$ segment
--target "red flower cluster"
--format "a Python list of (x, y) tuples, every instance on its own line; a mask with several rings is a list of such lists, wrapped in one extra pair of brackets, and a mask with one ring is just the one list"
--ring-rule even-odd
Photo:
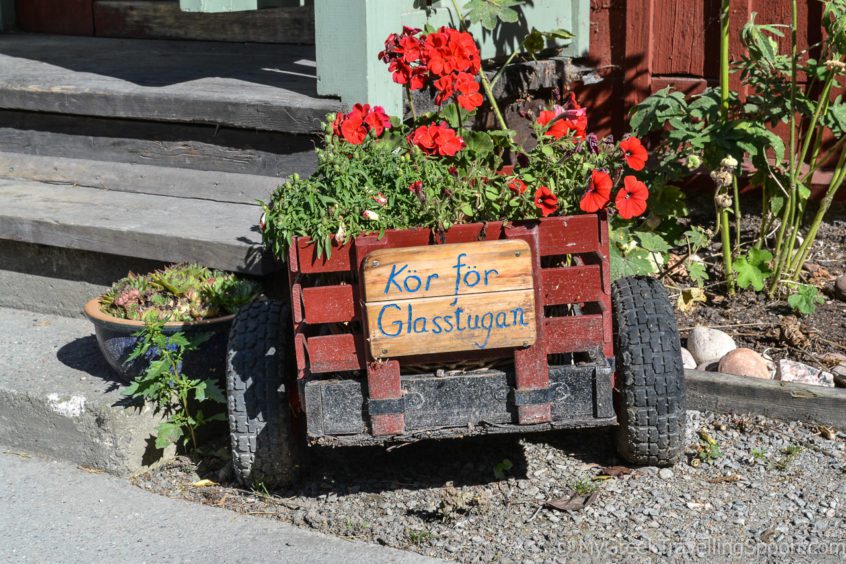
[(555, 106), (553, 110), (545, 110), (541, 111), (536, 123), (541, 126), (548, 126), (544, 135), (559, 139), (567, 135), (572, 131), (577, 138), (586, 139), (588, 123), (586, 109), (581, 107), (577, 102), (574, 94), (570, 92), (570, 100), (567, 109), (560, 106)]
[(354, 145), (361, 145), (371, 130), (377, 138), (383, 134), (385, 130), (390, 129), (391, 125), (389, 118), (381, 106), (376, 106), (372, 108), (367, 104), (356, 104), (348, 115), (338, 112), (332, 125), (334, 134), (339, 137)]
[(540, 186), (536, 192), (535, 191), (534, 202), (535, 206), (540, 210), (543, 217), (547, 217), (557, 211), (558, 207), (558, 200), (554, 193), (546, 186)]
[[(624, 185), (618, 192), (615, 199), (616, 208), (621, 218), (630, 219), (640, 216), (646, 211), (649, 192), (645, 184), (634, 177), (629, 175), (624, 178)], [(589, 213), (594, 213), (606, 207), (610, 201), (610, 197), (613, 184), (611, 177), (604, 171), (593, 170), (588, 188), (580, 202), (580, 210)]]
[(483, 97), (479, 92), (480, 88), (475, 79), (481, 68), (480, 52), (475, 42), (469, 33), (446, 27), (422, 37), (417, 36), (421, 30), (404, 26), (402, 34), (390, 34), (385, 43), (385, 50), (379, 53), (379, 59), (387, 63), (396, 83), (406, 86), (411, 90), (421, 90), (430, 79), (437, 90), (436, 103), (441, 105), (457, 94), (457, 101), (466, 111), (473, 111), (483, 103)]
[(426, 154), (431, 155), (447, 156), (451, 157), (464, 148), (465, 144), (464, 140), (456, 134), (455, 130), (451, 129), (444, 120), (439, 124), (423, 125), (414, 130), (407, 138), (408, 142), (418, 147)]

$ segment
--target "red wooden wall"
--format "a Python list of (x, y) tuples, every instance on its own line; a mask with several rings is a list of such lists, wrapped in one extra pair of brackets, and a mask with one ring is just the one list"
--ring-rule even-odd
[[(578, 98), (591, 109), (591, 129), (601, 134), (612, 132), (618, 135), (624, 131), (626, 113), (631, 106), (650, 94), (669, 85), (690, 93), (697, 92), (709, 84), (716, 85), (719, 79), (719, 62), (720, 0), (591, 0), (590, 48), (589, 61), (604, 80), (600, 82), (577, 86)], [(791, 0), (731, 0), (731, 42), (732, 59), (740, 54), (739, 32), (754, 11), (758, 14), (756, 21), (760, 23), (790, 23)], [(799, 35), (800, 49), (819, 41), (821, 34), (820, 24), (822, 5), (818, 0), (800, 0), (799, 11), (800, 31)], [(735, 89), (739, 86), (735, 77)]]

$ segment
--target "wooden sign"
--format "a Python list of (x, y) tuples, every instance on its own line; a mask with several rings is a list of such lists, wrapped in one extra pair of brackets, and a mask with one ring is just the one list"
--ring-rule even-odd
[(518, 240), (502, 240), (486, 242), (439, 245), (376, 250), (367, 256), (363, 264), (363, 286), (368, 329), (372, 356), (378, 358), (527, 346), (534, 344), (536, 337), (536, 325), (531, 252), (527, 242)]

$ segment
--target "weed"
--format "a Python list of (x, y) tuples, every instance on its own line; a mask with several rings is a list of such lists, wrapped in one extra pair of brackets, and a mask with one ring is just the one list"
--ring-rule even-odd
[(698, 432), (700, 440), (698, 447), (697, 454), (698, 460), (702, 463), (706, 463), (710, 464), (720, 458), (723, 454), (717, 441), (703, 428)]
[(764, 448), (753, 448), (750, 453), (754, 460), (758, 461), (762, 461), (766, 459), (767, 450)]
[(494, 468), (494, 475), (497, 480), (504, 480), (506, 477), (508, 472), (513, 468), (513, 464), (510, 460), (506, 458), (497, 463)]
[(797, 445), (791, 445), (781, 450), (783, 457), (773, 464), (773, 468), (774, 468), (780, 471), (785, 471), (801, 452), (803, 450), (801, 446)]
[(580, 495), (588, 495), (595, 492), (599, 488), (594, 482), (587, 478), (583, 478), (578, 481), (570, 484), (569, 483), (569, 487), (576, 493)]
[(405, 535), (409, 542), (414, 545), (419, 547), (428, 542), (434, 537), (431, 531), (424, 529), (415, 529), (407, 528), (405, 531)]

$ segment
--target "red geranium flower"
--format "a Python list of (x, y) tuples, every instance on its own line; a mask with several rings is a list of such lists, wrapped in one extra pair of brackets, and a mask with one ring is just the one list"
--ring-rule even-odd
[(424, 89), (426, 84), (427, 74), (427, 69), (422, 66), (412, 66), (400, 59), (391, 62), (389, 66), (389, 71), (393, 73), (392, 77), (395, 83), (408, 86), (411, 91)]
[(540, 186), (536, 192), (535, 191), (534, 202), (535, 206), (540, 209), (542, 217), (547, 217), (553, 213), (558, 209), (558, 198), (552, 193), (548, 187), (544, 186)]
[(455, 81), (455, 74), (449, 74), (440, 78), (433, 83), (438, 92), (437, 92), (435, 99), (436, 105), (441, 105), (451, 98), (454, 93)]
[(522, 194), (526, 191), (527, 187), (526, 183), (522, 181), (522, 180), (518, 178), (514, 178), (508, 185), (509, 189), (518, 194)]
[(629, 175), (624, 178), (624, 185), (617, 194), (615, 201), (617, 209), (621, 218), (626, 219), (631, 219), (639, 216), (646, 211), (649, 193), (648, 189), (644, 183), (638, 180), (633, 176)]
[(342, 136), (341, 126), (342, 126), (344, 119), (344, 114), (338, 111), (332, 124), (333, 134), (338, 137)]
[(351, 112), (345, 116), (340, 127), (341, 133), (344, 139), (348, 142), (354, 145), (361, 145), (366, 138), (368, 131), (364, 121), (365, 118), (369, 112), (369, 105), (356, 104)]
[(365, 122), (377, 138), (381, 136), (385, 130), (390, 129), (391, 125), (390, 120), (383, 107), (375, 105), (365, 118)]
[(408, 137), (408, 141), (419, 148), (425, 153), (430, 155), (453, 156), (463, 148), (465, 144), (463, 139), (457, 135), (455, 131), (448, 126), (443, 120), (440, 124), (433, 124), (421, 126), (414, 130)]
[[(545, 135), (558, 139), (566, 135), (569, 129), (563, 119), (559, 119), (554, 123), (545, 131)], [(557, 117), (555, 112), (551, 110), (542, 110), (536, 123), (542, 126), (546, 126)]]
[(422, 59), (430, 71), (437, 76), (442, 76), (455, 72), (470, 72), (476, 75), (480, 69), (480, 54), (475, 42), (469, 33), (442, 26), (437, 32), (427, 35), (424, 42)]
[(480, 87), (473, 75), (463, 72), (458, 74), (454, 84), (459, 93), (457, 100), (460, 106), (467, 111), (473, 111), (483, 104), (483, 96), (479, 93)]
[(623, 151), (625, 159), (629, 167), (635, 171), (639, 171), (643, 169), (648, 158), (648, 154), (640, 140), (634, 137), (630, 137), (620, 142), (620, 149)]
[(587, 213), (594, 213), (602, 209), (608, 204), (613, 183), (612, 179), (606, 172), (602, 171), (594, 170), (587, 190), (582, 198), (580, 202), (580, 209)]

